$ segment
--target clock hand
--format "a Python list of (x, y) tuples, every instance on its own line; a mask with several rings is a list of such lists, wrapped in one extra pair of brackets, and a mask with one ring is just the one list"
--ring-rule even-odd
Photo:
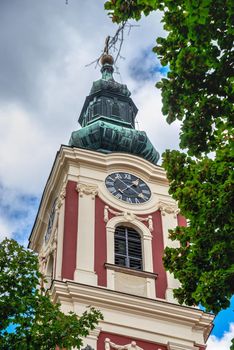
[(123, 193), (126, 189), (131, 188), (131, 190), (137, 194), (139, 198), (145, 199), (145, 197), (143, 193), (138, 193), (135, 189), (134, 191), (134, 187), (133, 189), (131, 184), (130, 186), (129, 186), (122, 190), (120, 188), (119, 190), (123, 195)]
[[(131, 188), (131, 192), (132, 191), (138, 195), (138, 197), (143, 198), (141, 199), (145, 199), (145, 196), (141, 193), (137, 192), (133, 187), (133, 186), (137, 186), (139, 185), (139, 181), (141, 180), (137, 179), (133, 181), (132, 182), (129, 186), (128, 184), (124, 189), (119, 189), (119, 193), (120, 192), (123, 194), (125, 190), (129, 189), (130, 188)], [(125, 184), (122, 180), (118, 179), (121, 183)]]
[(137, 180), (132, 181), (132, 183), (134, 186), (138, 186), (139, 184), (139, 179), (135, 179)]
[[(138, 186), (139, 182), (139, 179), (136, 180), (131, 182), (133, 183), (129, 185), (128, 185), (123, 189), (122, 190), (120, 189), (118, 190), (122, 193), (127, 189), (132, 188), (132, 186)], [(136, 192), (135, 190), (134, 192)]]
[[(131, 191), (132, 191), (138, 195), (138, 197), (143, 198), (141, 199), (145, 199), (145, 197), (143, 193), (141, 193), (137, 192), (134, 188), (133, 189), (131, 184), (129, 187), (130, 188), (131, 186)], [(136, 179), (134, 182), (137, 181)], [(139, 179), (138, 180), (139, 182)]]
[(143, 199), (146, 197), (141, 193), (137, 192), (132, 186), (135, 186), (132, 184), (130, 185), (124, 189), (122, 190), (119, 189), (120, 192), (122, 193), (127, 189), (131, 188), (131, 191), (137, 194), (138, 196), (139, 197)]
[[(121, 190), (122, 189), (117, 189), (122, 193), (124, 193), (122, 192), (129, 188), (128, 184), (127, 187)], [(122, 184), (126, 185), (125, 182), (124, 182), (120, 179), (118, 177), (118, 179)]]
[(133, 191), (135, 193), (139, 196), (139, 191), (138, 193), (135, 189), (131, 187), (131, 191)]
[(123, 189), (119, 189), (120, 192), (122, 193), (126, 190), (132, 187), (134, 185), (129, 185)]

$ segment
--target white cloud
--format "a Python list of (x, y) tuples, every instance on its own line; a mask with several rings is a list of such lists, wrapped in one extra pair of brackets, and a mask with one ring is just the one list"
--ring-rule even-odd
[(208, 341), (207, 344), (207, 349), (205, 350), (229, 350), (231, 345), (231, 341), (234, 337), (234, 323), (231, 323), (230, 326), (229, 331), (224, 333), (223, 337), (221, 338), (220, 339), (213, 335), (210, 336)]
[(134, 95), (134, 100), (136, 105), (140, 106), (137, 118), (139, 122), (139, 128), (146, 131), (148, 136), (155, 147), (159, 151), (160, 155), (167, 149), (174, 149), (178, 148), (179, 140), (179, 123), (177, 122), (171, 125), (167, 124), (165, 116), (162, 115), (161, 109), (162, 107), (160, 91), (156, 88), (152, 89), (152, 83), (150, 82), (146, 82), (140, 86), (136, 86), (136, 89)]
[(2, 217), (0, 217), (0, 243), (4, 238), (8, 237), (6, 238), (12, 238), (12, 233), (13, 235), (12, 228), (11, 222), (10, 222), (4, 218)]
[(0, 106), (0, 138), (4, 146), (5, 147), (0, 147), (0, 156), (1, 160), (0, 169), (0, 178), (4, 186), (17, 189), (24, 193), (40, 193), (45, 180), (54, 157), (55, 147), (52, 137), (50, 142), (50, 137), (47, 130), (41, 128), (40, 124), (34, 116), (18, 105)]

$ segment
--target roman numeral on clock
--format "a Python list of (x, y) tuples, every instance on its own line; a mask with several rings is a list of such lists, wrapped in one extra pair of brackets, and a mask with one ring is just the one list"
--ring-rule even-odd
[(150, 199), (151, 194), (150, 189), (146, 183), (137, 176), (135, 175), (123, 172), (118, 172), (110, 174), (106, 177), (105, 183), (106, 187), (111, 194), (117, 199), (126, 202), (130, 204), (134, 204), (139, 205), (143, 204)]

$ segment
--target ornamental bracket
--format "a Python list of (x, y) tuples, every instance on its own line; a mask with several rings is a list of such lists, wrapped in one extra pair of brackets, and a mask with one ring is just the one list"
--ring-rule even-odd
[(57, 199), (56, 208), (56, 210), (59, 210), (60, 206), (61, 207), (66, 196), (66, 185), (65, 183), (62, 187), (62, 189)]
[(96, 185), (84, 183), (78, 183), (76, 187), (77, 192), (79, 192), (80, 197), (83, 197), (85, 193), (85, 195), (91, 195), (92, 199), (94, 200), (96, 195), (98, 194), (98, 186)]
[(167, 212), (167, 214), (173, 214), (174, 218), (177, 218), (178, 213), (179, 215), (180, 210), (177, 205), (172, 203), (168, 202), (159, 201), (158, 204), (158, 208), (161, 212), (162, 215), (165, 216)]
[(107, 223), (109, 220), (109, 213), (113, 214), (115, 216), (122, 216), (125, 220), (126, 221), (131, 222), (135, 220), (137, 220), (143, 222), (148, 222), (148, 227), (150, 232), (154, 231), (153, 230), (153, 222), (151, 214), (146, 217), (140, 217), (131, 212), (126, 211), (120, 212), (115, 211), (107, 206), (107, 204), (104, 208), (104, 221)]

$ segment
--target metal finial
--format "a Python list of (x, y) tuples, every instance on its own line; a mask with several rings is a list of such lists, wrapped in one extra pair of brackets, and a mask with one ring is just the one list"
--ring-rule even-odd
[(103, 66), (106, 63), (110, 65), (113, 65), (114, 64), (114, 60), (112, 56), (112, 55), (109, 54), (109, 46), (110, 36), (107, 36), (106, 41), (105, 39), (105, 44), (103, 52), (102, 56), (101, 54), (100, 62)]
[(105, 44), (103, 52), (103, 54), (107, 54), (108, 56), (109, 52), (109, 46), (110, 36), (107, 36), (106, 41), (105, 39)]

